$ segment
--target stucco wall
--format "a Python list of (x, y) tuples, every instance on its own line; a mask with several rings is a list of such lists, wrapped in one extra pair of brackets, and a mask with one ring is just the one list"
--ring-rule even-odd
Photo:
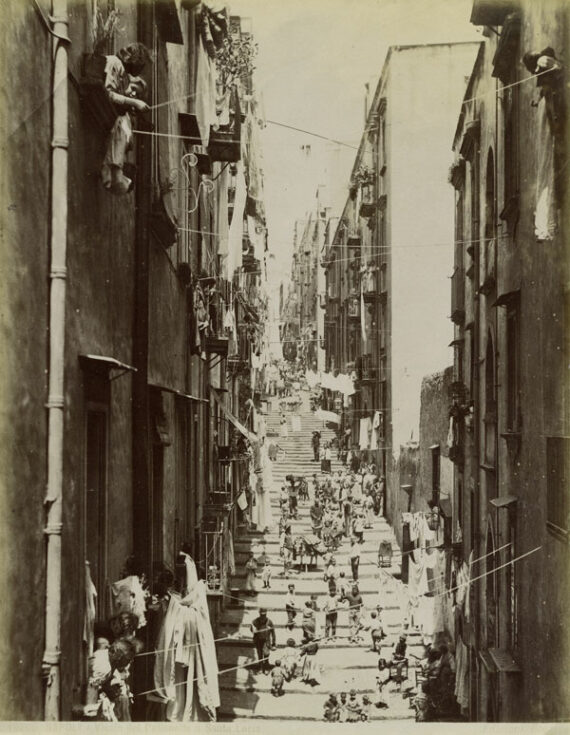
[[(44, 543), (44, 501), (46, 486), (46, 384), (47, 336), (48, 210), (49, 200), (51, 41), (32, 5), (11, 1), (3, 4), (0, 37), (0, 54), (4, 70), (0, 94), (0, 119), (2, 130), (0, 261), (2, 285), (0, 289), (0, 465), (3, 469), (0, 481), (0, 504), (2, 523), (0, 538), (0, 577), (3, 583), (0, 610), (3, 631), (0, 642), (0, 719), (41, 719), (43, 712), (43, 690), (40, 668), (43, 651), (43, 625), (45, 584)], [(11, 62), (21, 54), (22, 48), (35, 50), (26, 56), (26, 64)]]

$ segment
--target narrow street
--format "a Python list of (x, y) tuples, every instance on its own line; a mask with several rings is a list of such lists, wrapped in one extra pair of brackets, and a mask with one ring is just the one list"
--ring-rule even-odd
[[(277, 650), (271, 653), (270, 662), (278, 660), (288, 638), (294, 638), (298, 647), (301, 641), (300, 614), (292, 634), (286, 628), (287, 619), (284, 604), (288, 583), (295, 583), (297, 601), (301, 607), (313, 592), (318, 600), (317, 626), (324, 635), (324, 615), (322, 604), (327, 594), (327, 584), (323, 578), (323, 560), (320, 556), (317, 567), (298, 573), (295, 565), (288, 580), (282, 576), (283, 565), (279, 555), (278, 531), (276, 527), (266, 534), (250, 533), (238, 536), (235, 546), (236, 574), (232, 581), (232, 601), (223, 614), (217, 637), (237, 636), (218, 643), (219, 670), (232, 669), (220, 677), (221, 703), (220, 720), (268, 719), (273, 720), (322, 720), (325, 701), (331, 692), (337, 694), (355, 689), (360, 697), (367, 694), (373, 703), (377, 700), (376, 682), (378, 655), (370, 650), (370, 632), (361, 630), (362, 640), (358, 645), (349, 642), (348, 611), (341, 610), (338, 617), (337, 638), (334, 642), (321, 642), (317, 658), (323, 673), (318, 685), (311, 687), (297, 678), (285, 684), (285, 696), (271, 696), (271, 676), (257, 673), (247, 665), (255, 661), (255, 651), (251, 640), (250, 623), (258, 614), (259, 607), (265, 607), (276, 628)], [(395, 580), (399, 575), (401, 558), (391, 530), (385, 519), (376, 516), (373, 529), (365, 531), (360, 565), (359, 586), (365, 605), (363, 624), (367, 619), (367, 612), (377, 605), (381, 573), (386, 581), (383, 586), (383, 617), (387, 635), (380, 656), (389, 660), (405, 614)], [(320, 430), (324, 441), (334, 436), (308, 409), (308, 393), (302, 392), (301, 432), (292, 433), (289, 420), (289, 437), (279, 437), (279, 413), (276, 398), (267, 421), (268, 440), (274, 437), (283, 451), (273, 466), (274, 484), (271, 503), (275, 522), (279, 517), (279, 490), (287, 474), (303, 475), (309, 478), (321, 468), (312, 460), (311, 437), (312, 430)], [(263, 543), (271, 561), (272, 573), (271, 590), (263, 590), (261, 579), (256, 579), (256, 596), (244, 596), (245, 564), (250, 550), (258, 548)], [(389, 682), (381, 693), (388, 708), (371, 707), (371, 720), (413, 719), (414, 713), (394, 682)], [(300, 501), (298, 519), (292, 521), (292, 536), (311, 532), (309, 512), (310, 501)], [(381, 540), (390, 540), (395, 548), (391, 567), (381, 570), (377, 567), (377, 551)], [(337, 565), (350, 579), (349, 541), (345, 537), (336, 555)], [(423, 655), (419, 634), (408, 635), (408, 654)], [(415, 680), (410, 655), (410, 675), (402, 686), (403, 691)], [(335, 457), (332, 462), (333, 473), (342, 466)]]

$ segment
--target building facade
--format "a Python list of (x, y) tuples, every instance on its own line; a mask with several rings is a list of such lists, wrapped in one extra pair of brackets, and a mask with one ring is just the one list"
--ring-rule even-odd
[(291, 272), (288, 287), (288, 294), (281, 308), (281, 331), (284, 342), (284, 354), (291, 350), (288, 345), (295, 345), (296, 356), (302, 359), (309, 370), (315, 371), (324, 363), (323, 344), (324, 315), (322, 308), (322, 271), (320, 267), (320, 256), (323, 245), (329, 209), (324, 203), (322, 188), (317, 188), (313, 207), (307, 212), (304, 219), (296, 221), (294, 236)]
[(565, 3), (539, 4), (524, 1), (517, 3), (473, 3), (471, 22), (482, 27), (485, 40), (481, 45), (461, 109), (453, 144), (455, 160), (449, 175), (455, 190), (455, 253), (450, 314), (455, 326), (454, 380), (449, 410), (454, 424), (454, 494), (457, 519), (461, 530), (463, 559), (480, 559), (471, 574), (485, 577), (471, 587), (471, 615), (462, 632), (470, 657), (470, 719), (486, 721), (568, 720), (569, 655), (565, 609), (568, 598), (568, 380), (568, 213), (564, 149), (569, 139), (564, 125), (569, 96), (559, 59), (568, 46), (569, 14)]
[[(252, 42), (243, 22), (203, 2), (121, 2), (118, 15), (108, 3), (9, 3), (2, 43), (5, 58), (18, 59), (22, 48), (33, 49), (33, 69), (15, 66), (3, 89), (2, 196), (11, 205), (2, 220), (2, 261), (13, 263), (2, 298), (2, 444), (4, 523), (2, 538), (2, 570), (8, 598), (2, 654), (8, 676), (3, 680), (3, 719), (70, 719), (83, 711), (94, 623), (107, 620), (114, 610), (110, 584), (127, 574), (144, 575), (152, 594), (157, 577), (167, 569), (176, 577), (180, 549), (193, 555), (202, 579), (212, 574), (223, 583), (236, 511), (233, 503), (244, 483), (239, 462), (232, 462), (237, 436), (248, 422), (246, 401), (254, 397), (263, 372), (266, 244), (258, 113), (251, 71), (245, 60), (240, 79), (228, 75), (221, 49)], [(149, 110), (131, 116), (107, 93), (106, 59), (136, 41), (152, 52), (142, 73)], [(118, 119), (133, 131), (122, 174), (133, 179), (132, 187), (121, 192), (103, 187), (102, 174)], [(152, 663), (149, 656), (134, 661), (133, 689), (152, 689)], [(155, 644), (151, 617), (138, 634), (149, 650)], [(213, 111), (207, 96), (216, 81), (224, 99)], [(146, 701), (135, 697), (133, 717), (144, 719)], [(91, 581), (98, 595), (90, 598)]]
[(393, 47), (389, 50), (367, 117), (366, 127), (352, 171), (348, 197), (339, 223), (333, 226), (324, 256), (327, 282), (325, 329), (328, 370), (353, 374), (357, 391), (345, 412), (345, 425), (351, 429), (354, 444), (374, 460), (387, 479), (386, 516), (395, 523), (408, 504), (408, 494), (401, 489), (398, 464), (400, 448), (418, 441), (420, 414), (420, 389), (423, 376), (443, 368), (448, 363), (450, 334), (446, 276), (452, 260), (452, 204), (446, 189), (447, 169), (451, 159), (448, 140), (454, 125), (453, 107), (462, 96), (478, 45), (470, 43)]

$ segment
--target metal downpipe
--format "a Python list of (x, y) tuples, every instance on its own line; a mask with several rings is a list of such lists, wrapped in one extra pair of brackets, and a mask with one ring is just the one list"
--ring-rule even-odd
[(53, 66), (52, 84), (51, 199), (50, 276), (48, 394), (48, 424), (46, 518), (45, 532), (47, 541), (45, 625), (45, 646), (41, 670), (46, 678), (44, 718), (47, 722), (61, 720), (60, 696), (61, 692), (61, 623), (62, 511), (64, 415), (64, 372), (66, 273), (68, 168), (68, 101), (67, 0), (52, 0)]

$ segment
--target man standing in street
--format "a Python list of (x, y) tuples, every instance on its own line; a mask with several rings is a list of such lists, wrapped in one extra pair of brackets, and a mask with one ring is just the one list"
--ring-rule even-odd
[(295, 592), (295, 586), (292, 584), (288, 584), (288, 591), (285, 598), (285, 607), (287, 614), (288, 621), (287, 626), (288, 630), (293, 630), (295, 623), (295, 618), (298, 611), (299, 610), (296, 603)]
[(319, 502), (319, 500), (315, 498), (314, 502), (310, 509), (310, 513), (312, 530), (313, 534), (321, 539), (322, 527), (323, 509)]
[(353, 538), (351, 542), (350, 557), (353, 580), (354, 582), (358, 582), (358, 574), (360, 557), (361, 549), (360, 544), (358, 539)]
[(325, 612), (325, 635), (328, 642), (336, 637), (336, 630), (338, 613), (337, 611), (338, 601), (333, 589), (329, 589), (329, 597), (326, 598), (322, 608)]
[(353, 584), (351, 592), (346, 594), (345, 598), (348, 602), (350, 633), (350, 642), (354, 643), (358, 643), (358, 636), (361, 626), (361, 610), (363, 603), (363, 599), (356, 584)]
[(260, 608), (258, 617), (253, 620), (250, 627), (253, 637), (253, 641), (256, 651), (258, 664), (258, 668), (264, 673), (268, 673), (271, 669), (269, 658), (270, 651), (276, 649), (276, 640), (273, 622), (267, 616), (267, 610), (264, 608)]
[(349, 489), (347, 494), (345, 494), (343, 502), (344, 520), (344, 534), (347, 538), (351, 536), (352, 513), (352, 497)]

